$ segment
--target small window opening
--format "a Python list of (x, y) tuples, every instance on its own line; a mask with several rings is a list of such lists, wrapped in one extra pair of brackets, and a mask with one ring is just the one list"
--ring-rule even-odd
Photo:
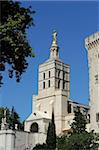
[(36, 113), (34, 112), (35, 117), (36, 115)]
[(58, 88), (60, 88), (60, 79), (58, 82)]
[(45, 73), (43, 73), (43, 79), (45, 79)]
[(51, 76), (51, 72), (49, 70), (49, 79)]
[(70, 105), (68, 101), (68, 106), (67, 110), (68, 108), (68, 113), (71, 113), (71, 103)]
[(90, 123), (90, 114), (88, 114), (88, 123)]
[(99, 113), (97, 113), (96, 116), (96, 122), (99, 122)]
[(45, 82), (43, 82), (43, 89), (45, 89)]
[(98, 75), (95, 75), (95, 80), (98, 81)]
[(48, 87), (50, 87), (50, 80), (48, 80)]
[(60, 70), (58, 73), (58, 79), (60, 76)]
[(63, 89), (65, 89), (65, 81), (63, 81)]
[(63, 72), (63, 81), (65, 78), (65, 72)]

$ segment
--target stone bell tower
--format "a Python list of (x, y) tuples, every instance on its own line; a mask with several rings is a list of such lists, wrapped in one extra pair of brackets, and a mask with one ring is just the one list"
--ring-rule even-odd
[(55, 120), (56, 126), (56, 130), (57, 134), (63, 133), (62, 132), (63, 127), (64, 129), (65, 123), (65, 117), (67, 113), (67, 101), (70, 95), (70, 66), (66, 64), (62, 63), (64, 62), (60, 60), (59, 55), (59, 48), (57, 42), (57, 35), (55, 31), (54, 30), (52, 43), (50, 49), (50, 54), (49, 59), (42, 64), (39, 65), (38, 80), (38, 94), (37, 96), (33, 96), (33, 113), (37, 111), (45, 113), (51, 118), (53, 108), (54, 110)]
[(85, 46), (87, 49), (88, 54), (88, 58), (89, 74), (89, 86), (90, 102), (90, 116), (91, 126), (91, 130), (93, 130), (97, 133), (99, 133), (99, 32), (97, 32), (93, 34), (85, 39)]

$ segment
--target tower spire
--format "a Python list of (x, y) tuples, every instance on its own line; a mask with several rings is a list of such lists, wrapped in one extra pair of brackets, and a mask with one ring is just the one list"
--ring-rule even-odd
[(59, 48), (57, 44), (57, 38), (56, 40), (57, 35), (56, 31), (53, 31), (53, 39), (52, 44), (50, 50), (50, 59), (59, 59)]

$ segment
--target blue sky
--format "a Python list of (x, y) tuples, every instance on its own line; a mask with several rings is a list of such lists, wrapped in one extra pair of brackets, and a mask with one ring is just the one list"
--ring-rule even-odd
[(87, 52), (84, 45), (84, 39), (88, 36), (95, 32), (99, 29), (99, 2), (88, 2), (84, 1), (80, 2), (72, 1), (56, 1), (52, 2), (52, 1), (47, 2), (33, 1), (21, 1), (23, 6), (27, 7), (31, 5), (36, 12), (34, 16), (34, 20), (35, 26), (30, 28), (27, 33), (28, 40), (35, 53), (35, 58), (28, 59), (29, 65), (27, 71), (23, 75), (20, 83), (16, 83), (15, 78), (11, 80), (8, 77), (7, 72), (4, 73), (4, 84), (0, 90), (0, 106), (6, 106), (10, 108), (14, 106), (16, 110), (20, 115), (21, 119), (25, 119), (31, 113), (32, 105), (32, 95), (37, 93), (38, 65), (42, 63), (49, 58), (50, 48), (52, 40), (52, 36), (53, 30), (57, 30), (57, 41), (60, 48), (60, 57), (65, 63), (70, 64), (71, 69), (71, 73), (70, 77), (71, 87), (70, 85), (71, 91), (70, 98), (76, 101), (81, 103), (88, 104), (89, 95), (88, 88), (88, 67)]

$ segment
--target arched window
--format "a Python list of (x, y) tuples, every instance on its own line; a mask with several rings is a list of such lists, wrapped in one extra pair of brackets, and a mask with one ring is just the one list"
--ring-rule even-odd
[(35, 133), (39, 132), (38, 131), (38, 125), (35, 121), (31, 126), (30, 128), (30, 132)]
[(43, 82), (43, 89), (45, 89), (45, 82)]
[(58, 82), (58, 88), (60, 88), (60, 79)]
[(49, 79), (51, 75), (51, 74), (50, 70), (49, 73)]
[(50, 87), (50, 80), (48, 80), (48, 87)]
[(60, 69), (58, 72), (58, 78), (60, 78)]
[(65, 81), (63, 81), (63, 89), (65, 89), (65, 85), (66, 85)]
[(45, 73), (43, 73), (43, 79), (45, 79)]

